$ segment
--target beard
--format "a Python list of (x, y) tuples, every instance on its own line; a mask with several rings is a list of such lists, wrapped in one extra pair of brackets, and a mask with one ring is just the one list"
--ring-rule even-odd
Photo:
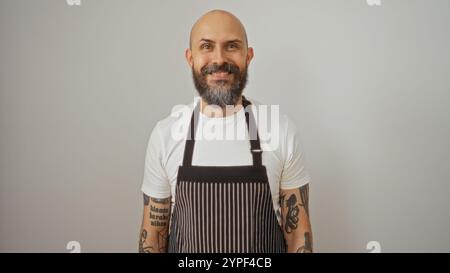
[[(221, 65), (213, 64), (206, 66), (201, 69), (200, 73), (197, 72), (193, 66), (192, 73), (195, 86), (199, 94), (202, 98), (205, 101), (210, 105), (216, 105), (224, 109), (228, 105), (236, 105), (239, 99), (242, 94), (247, 82), (247, 67), (242, 71), (235, 65), (226, 62)], [(209, 85), (207, 81), (207, 76), (215, 72), (225, 72), (232, 75), (231, 79), (214, 80), (215, 85)]]

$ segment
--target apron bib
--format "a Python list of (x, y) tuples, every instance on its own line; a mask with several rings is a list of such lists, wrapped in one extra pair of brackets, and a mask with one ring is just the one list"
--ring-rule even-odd
[[(286, 251), (285, 239), (275, 213), (266, 168), (262, 163), (262, 151), (254, 117), (252, 111), (245, 112), (246, 121), (249, 132), (256, 132), (256, 139), (250, 136), (250, 150), (253, 160), (253, 165), (237, 166), (202, 166), (192, 165), (192, 158), (195, 141), (196, 126), (199, 114), (200, 101), (196, 106), (192, 114), (188, 135), (185, 145), (183, 165), (178, 167), (175, 202), (171, 220), (168, 247), (168, 252), (187, 253), (281, 253)], [(244, 108), (252, 103), (243, 97), (242, 95)]]

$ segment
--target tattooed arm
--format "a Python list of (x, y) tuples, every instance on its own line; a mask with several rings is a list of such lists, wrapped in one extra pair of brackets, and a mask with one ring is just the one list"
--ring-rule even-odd
[(139, 242), (139, 252), (144, 253), (162, 253), (167, 251), (167, 246), (169, 223), (171, 204), (171, 198), (158, 199), (150, 197), (144, 194), (144, 212)]
[(282, 227), (287, 245), (287, 252), (292, 253), (309, 253), (313, 252), (312, 241), (312, 231), (309, 216), (309, 211), (308, 207), (309, 203), (309, 183), (299, 188), (290, 190), (280, 190), (280, 201), (282, 217)]

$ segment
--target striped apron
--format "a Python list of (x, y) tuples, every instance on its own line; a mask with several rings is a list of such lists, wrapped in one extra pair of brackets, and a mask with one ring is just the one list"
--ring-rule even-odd
[[(192, 158), (195, 141), (196, 126), (199, 114), (200, 101), (193, 111), (187, 139), (185, 145), (183, 164), (178, 170), (175, 202), (171, 219), (168, 247), (168, 252), (185, 253), (278, 253), (286, 251), (285, 239), (275, 213), (268, 179), (265, 166), (262, 165), (262, 151), (254, 117), (251, 110), (245, 112), (247, 129), (252, 128), (248, 133), (255, 132), (256, 137), (250, 137), (250, 150), (253, 160), (253, 165), (237, 166), (202, 166), (192, 165)], [(244, 108), (252, 103), (242, 95)]]

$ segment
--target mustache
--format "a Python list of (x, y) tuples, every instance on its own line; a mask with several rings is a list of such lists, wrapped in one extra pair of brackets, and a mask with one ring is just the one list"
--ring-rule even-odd
[(216, 64), (212, 64), (204, 67), (201, 69), (201, 73), (203, 77), (204, 76), (214, 73), (221, 72), (225, 72), (231, 74), (238, 74), (241, 72), (240, 71), (239, 67), (235, 65), (230, 63), (224, 62), (224, 63), (220, 65)]

